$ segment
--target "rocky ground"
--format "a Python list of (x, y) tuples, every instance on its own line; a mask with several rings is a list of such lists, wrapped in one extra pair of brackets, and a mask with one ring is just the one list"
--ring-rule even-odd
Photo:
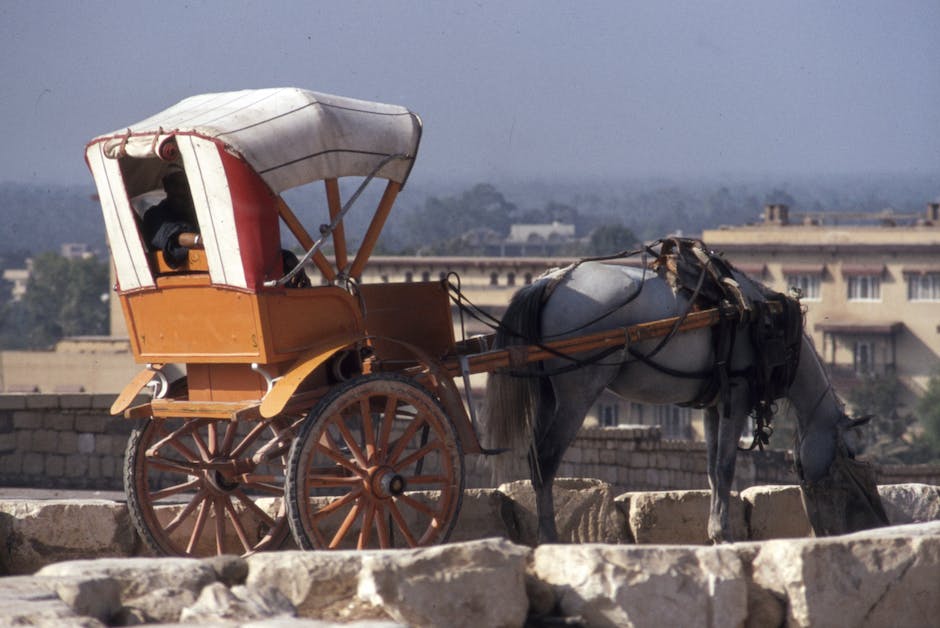
[(0, 499), (4, 578), (0, 578), (0, 625), (87, 626), (150, 624), (217, 626), (462, 626), (582, 625), (595, 626), (935, 626), (940, 608), (940, 488), (917, 484), (880, 488), (894, 527), (825, 539), (810, 538), (796, 487), (756, 487), (741, 494), (733, 511), (739, 543), (716, 546), (703, 545), (708, 493), (701, 491), (614, 494), (607, 484), (581, 480), (564, 482), (557, 490), (559, 527), (566, 544), (532, 547), (534, 523), (530, 490), (523, 483), (467, 493), (453, 544), (414, 550), (343, 552), (280, 551), (241, 558), (183, 559), (142, 557), (123, 504), (107, 501)]

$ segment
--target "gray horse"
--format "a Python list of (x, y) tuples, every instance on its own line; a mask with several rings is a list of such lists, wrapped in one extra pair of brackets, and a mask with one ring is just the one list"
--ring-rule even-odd
[[(544, 362), (535, 369), (492, 373), (488, 379), (483, 430), (495, 445), (527, 448), (537, 506), (539, 542), (557, 542), (552, 487), (562, 456), (576, 435), (590, 407), (606, 388), (628, 400), (656, 404), (686, 403), (698, 398), (716, 363), (716, 348), (711, 328), (680, 332), (666, 342), (651, 339), (612, 354), (580, 356), (577, 363), (563, 355)], [(679, 316), (688, 309), (688, 291), (676, 290), (663, 274), (611, 262), (589, 261), (549, 274), (516, 293), (501, 322), (496, 345), (532, 344)], [(797, 414), (796, 466), (809, 519), (817, 535), (830, 535), (888, 524), (870, 469), (855, 459), (842, 434), (857, 424), (845, 414), (810, 339), (803, 335), (795, 374), (786, 394)], [(746, 374), (755, 363), (755, 352), (747, 326), (736, 327), (726, 387), (705, 410), (708, 478), (712, 493), (707, 535), (714, 543), (731, 541), (728, 510), (739, 439), (754, 405), (754, 392)], [(768, 290), (733, 269), (734, 278), (747, 299), (763, 300)]]

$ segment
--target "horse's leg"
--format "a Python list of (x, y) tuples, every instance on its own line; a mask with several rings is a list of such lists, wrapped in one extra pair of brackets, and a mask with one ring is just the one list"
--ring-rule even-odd
[(706, 409), (705, 418), (706, 437), (708, 450), (707, 460), (709, 481), (711, 490), (710, 509), (707, 530), (709, 539), (714, 543), (729, 542), (733, 541), (729, 519), (730, 495), (733, 482), (739, 441), (747, 414), (746, 384), (737, 387), (732, 383), (731, 413), (728, 417), (719, 414), (724, 412), (724, 408), (712, 407)]
[(587, 368), (554, 380), (545, 386), (552, 390), (544, 390), (540, 396), (535, 428), (533, 451), (528, 452), (532, 481), (535, 492), (538, 521), (538, 543), (556, 543), (559, 539), (555, 522), (555, 513), (552, 491), (553, 483), (564, 454), (576, 436), (590, 407), (606, 386), (607, 380), (599, 376), (597, 369)]

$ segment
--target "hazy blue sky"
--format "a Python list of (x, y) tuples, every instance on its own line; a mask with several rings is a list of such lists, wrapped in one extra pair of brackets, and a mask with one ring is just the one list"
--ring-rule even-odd
[(597, 175), (610, 176), (895, 172), (940, 171), (940, 1), (660, 2), (195, 2), (48, 2), (4, 0), (0, 4), (0, 110), (3, 116), (0, 181), (91, 183), (83, 162), (83, 144), (96, 135), (135, 122), (191, 94), (258, 87), (291, 86), (405, 105), (422, 115), (426, 129), (414, 177), (427, 181), (444, 177), (479, 180), (536, 176), (551, 179)]

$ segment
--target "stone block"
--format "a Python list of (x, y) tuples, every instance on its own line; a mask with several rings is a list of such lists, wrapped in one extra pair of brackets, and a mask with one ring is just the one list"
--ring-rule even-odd
[(37, 476), (42, 475), (45, 467), (45, 457), (41, 454), (33, 452), (29, 452), (24, 455), (23, 464), (23, 472), (27, 477), (32, 476)]
[(470, 626), (519, 626), (524, 625), (529, 606), (526, 590), (525, 575), (530, 551), (503, 539), (487, 539), (479, 541), (396, 552), (370, 552), (364, 558), (357, 591), (358, 598), (383, 609), (394, 620), (409, 626), (443, 626), (459, 624)]
[(78, 434), (73, 431), (71, 432), (58, 432), (58, 442), (56, 450), (56, 453), (65, 454), (72, 454), (78, 452)]
[(88, 474), (88, 461), (89, 457), (83, 454), (74, 453), (65, 456), (65, 469), (64, 476), (72, 478), (86, 478)]
[(42, 415), (41, 426), (42, 429), (62, 432), (65, 431), (74, 431), (75, 425), (75, 418), (73, 414), (62, 412), (47, 412)]
[(87, 433), (79, 433), (77, 437), (77, 452), (84, 455), (95, 453), (96, 442), (96, 438), (95, 434)]
[(0, 396), (0, 410), (6, 411), (7, 410), (18, 410), (26, 408), (26, 394), (1, 393)]
[(535, 548), (530, 568), (535, 578), (553, 588), (562, 616), (587, 626), (691, 626), (736, 627), (744, 625), (747, 613), (748, 594), (746, 569), (732, 546), (702, 547), (585, 545), (573, 546), (548, 545)]
[(8, 411), (0, 411), (0, 434), (12, 433), (15, 429), (13, 418), (13, 413)]
[(890, 523), (894, 525), (925, 522), (940, 520), (940, 486), (935, 486), (924, 484), (911, 483), (907, 484), (883, 485), (877, 488)]
[(14, 432), (10, 432), (6, 433), (0, 433), (0, 454), (7, 454), (16, 451), (17, 447), (17, 434)]
[(42, 413), (29, 410), (20, 411), (14, 412), (13, 416), (14, 428), (18, 430), (36, 430), (42, 427), (43, 415)]
[(216, 581), (217, 577), (211, 565), (204, 561), (192, 558), (161, 558), (157, 560), (150, 558), (102, 558), (93, 560), (89, 559), (61, 562), (43, 567), (36, 575), (40, 577), (86, 577), (111, 578), (119, 583), (122, 601), (131, 600), (160, 589), (175, 588), (198, 592), (205, 586)]
[(745, 502), (750, 540), (760, 540), (790, 538), (807, 538), (812, 536), (812, 530), (802, 502), (801, 490), (798, 486), (790, 485), (751, 486), (740, 493), (740, 497)]
[(92, 408), (92, 403), (93, 395), (85, 393), (64, 393), (59, 395), (59, 405), (62, 409), (71, 410), (87, 410)]
[(90, 628), (102, 627), (106, 625), (97, 620), (80, 616), (62, 600), (55, 590), (53, 582), (31, 577), (4, 577), (0, 589), (0, 625), (9, 626), (72, 626)]
[(19, 451), (15, 451), (4, 455), (0, 455), (0, 472), (6, 476), (15, 476), (21, 474), (23, 470), (23, 463), (24, 455)]
[(55, 394), (30, 394), (26, 396), (26, 407), (29, 409), (55, 409), (59, 408), (59, 395)]
[(931, 523), (892, 527), (847, 535), (817, 539), (769, 541), (761, 544), (753, 564), (753, 583), (787, 600), (787, 626), (853, 626), (862, 627), (901, 626), (933, 626), (940, 615), (940, 598), (937, 578), (940, 573), (940, 521)]
[(456, 524), (450, 538), (450, 542), (459, 542), (494, 537), (511, 538), (510, 527), (513, 523), (512, 502), (505, 494), (495, 489), (465, 489)]
[[(689, 491), (636, 492), (626, 493), (617, 497), (617, 503), (626, 514), (631, 534), (637, 544), (655, 544), (659, 543), (705, 545), (710, 543), (707, 533), (707, 527), (710, 504), (710, 490), (687, 490)], [(732, 493), (729, 503), (729, 519), (733, 537), (737, 540), (747, 540), (747, 532), (744, 503), (736, 493)]]
[[(561, 543), (618, 543), (628, 541), (625, 519), (615, 504), (613, 489), (609, 484), (593, 478), (556, 478), (553, 488), (556, 526)], [(499, 486), (499, 490), (508, 496), (513, 505), (512, 510), (514, 524), (511, 529), (511, 539), (516, 542), (532, 546), (536, 544), (538, 531), (534, 491), (529, 481), (518, 481)]]
[(58, 449), (60, 434), (52, 430), (44, 429), (33, 431), (32, 442), (32, 449), (39, 453), (56, 453)]
[(18, 499), (0, 501), (0, 515), (9, 525), (9, 534), (6, 541), (9, 569), (14, 574), (31, 573), (50, 563), (81, 558), (116, 557), (131, 555), (137, 540), (125, 505), (105, 500), (57, 500), (35, 501)]
[(106, 422), (105, 417), (98, 415), (86, 415), (78, 415), (75, 419), (75, 428), (77, 432), (98, 433), (103, 433)]
[(48, 454), (45, 458), (45, 474), (47, 478), (62, 478), (65, 474), (65, 456), (56, 454)]

